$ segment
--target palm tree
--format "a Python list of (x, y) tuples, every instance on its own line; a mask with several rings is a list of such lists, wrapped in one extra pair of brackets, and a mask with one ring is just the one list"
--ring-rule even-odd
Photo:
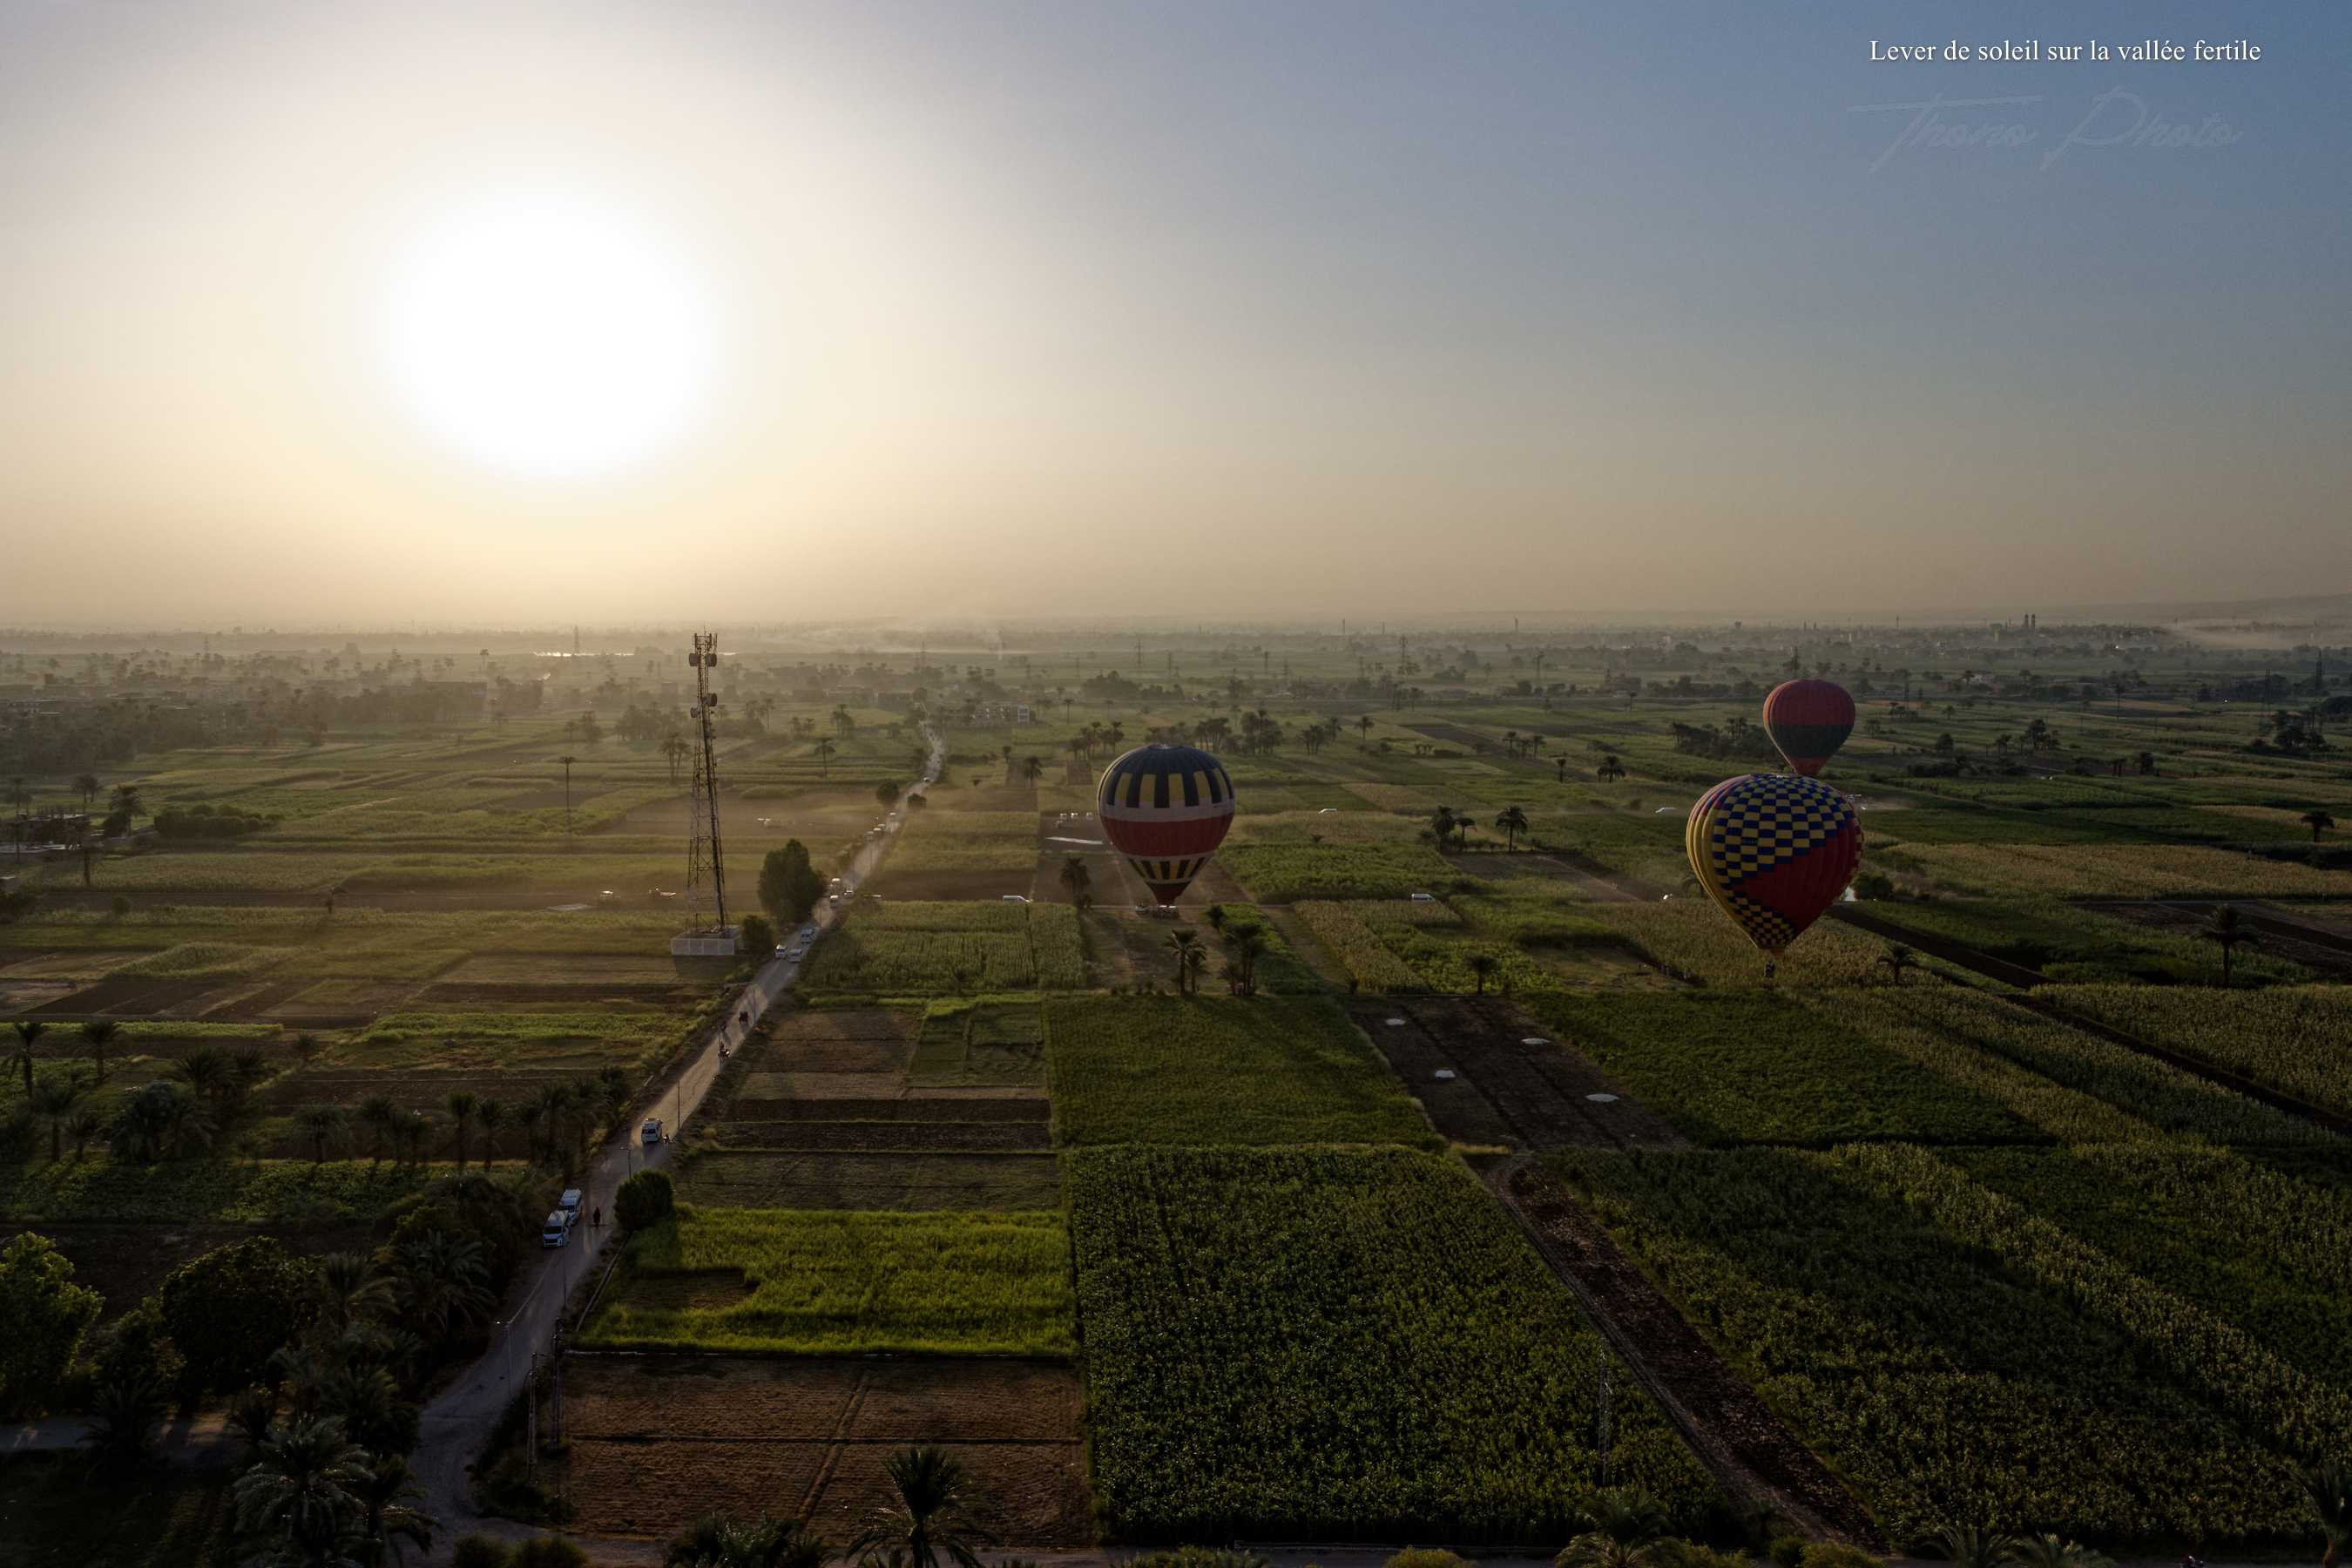
[(395, 1301), (391, 1281), (377, 1269), (373, 1258), (363, 1253), (336, 1252), (319, 1258), (310, 1282), (310, 1293), (317, 1308), (318, 1322), (335, 1332), (388, 1317)]
[(1493, 953), (1481, 952), (1471, 954), (1465, 963), (1475, 977), (1475, 994), (1483, 995), (1485, 985), (1499, 966), (1499, 961)]
[(106, 1076), (106, 1049), (119, 1031), (120, 1025), (112, 1019), (98, 1018), (84, 1022), (80, 1026), (80, 1033), (91, 1048), (98, 1082), (103, 1083)]
[(341, 1108), (330, 1105), (309, 1107), (298, 1114), (296, 1121), (303, 1134), (313, 1144), (314, 1170), (321, 1165), (331, 1145), (340, 1145), (345, 1136), (346, 1118)]
[(101, 787), (101, 783), (94, 773), (85, 772), (77, 775), (73, 781), (73, 787), (81, 797), (85, 813), (90, 810), (95, 796)]
[(299, 1067), (308, 1067), (322, 1051), (323, 1046), (316, 1035), (308, 1032), (297, 1033), (291, 1049)]
[(388, 1095), (377, 1094), (363, 1099), (358, 1112), (358, 1121), (371, 1131), (371, 1170), (378, 1166), (389, 1144), (398, 1119), (397, 1108)]
[(2352, 1460), (2337, 1458), (2317, 1461), (2303, 1468), (2302, 1479), (2322, 1527), (2326, 1546), (2320, 1568), (2337, 1568), (2347, 1547), (2352, 1545)]
[(1237, 994), (1254, 996), (1255, 963), (1268, 945), (1265, 932), (1255, 923), (1236, 921), (1231, 924), (1223, 934), (1223, 944), (1230, 957)]
[(2201, 933), (2205, 939), (2220, 946), (2222, 956), (2222, 988), (2229, 988), (2231, 983), (2232, 956), (2236, 947), (2259, 945), (2259, 933), (2245, 922), (2239, 909), (2234, 905), (2224, 904), (2214, 910), (2207, 929)]
[(1207, 956), (1206, 947), (1195, 931), (1188, 927), (1179, 927), (1168, 936), (1165, 945), (1176, 954), (1177, 974), (1180, 995), (1197, 990), (1197, 974), (1205, 964)]
[(30, 1108), (34, 1113), (48, 1121), (52, 1141), (51, 1163), (58, 1163), (61, 1158), (63, 1123), (80, 1098), (81, 1086), (75, 1081), (52, 1079), (38, 1085), (30, 1097)]
[(384, 1455), (364, 1467), (362, 1476), (349, 1488), (361, 1508), (361, 1561), (370, 1564), (404, 1562), (405, 1545), (413, 1544), (421, 1551), (429, 1550), (435, 1521), (413, 1505), (423, 1494), (405, 1458), (395, 1455)]
[(481, 1100), (476, 1110), (476, 1117), (482, 1128), (484, 1140), (483, 1166), (487, 1170), (493, 1164), (496, 1157), (497, 1134), (506, 1121), (506, 1108), (501, 1100), (491, 1098)]
[(1596, 770), (1596, 777), (1601, 782), (1607, 783), (1621, 780), (1626, 776), (1626, 771), (1618, 756), (1612, 753), (1604, 754), (1602, 761)]
[(1069, 892), (1073, 908), (1083, 910), (1091, 905), (1091, 873), (1082, 858), (1073, 855), (1066, 857), (1059, 873), (1059, 881)]
[(821, 777), (829, 777), (829, 761), (835, 752), (835, 744), (830, 738), (819, 737), (813, 748), (813, 754), (819, 760), (821, 767)]
[(34, 1083), (34, 1046), (47, 1026), (38, 1019), (20, 1018), (14, 1025), (19, 1041), (18, 1053), (26, 1096), (31, 1098)]
[(1945, 1557), (1958, 1568), (2002, 1568), (2015, 1559), (2021, 1543), (2015, 1538), (1977, 1526), (1949, 1526), (1939, 1534), (1938, 1542)]
[(2336, 820), (2325, 808), (2314, 808), (2302, 814), (2297, 819), (2311, 828), (2314, 844), (2318, 843), (2323, 833), (2337, 826)]
[(737, 1525), (718, 1512), (698, 1517), (685, 1533), (669, 1543), (664, 1559), (665, 1568), (823, 1568), (834, 1552), (830, 1543), (793, 1521), (772, 1520), (764, 1515), (753, 1523)]
[(1907, 972), (1916, 967), (1918, 963), (1917, 955), (1914, 949), (1904, 943), (1890, 942), (1875, 963), (1888, 970), (1893, 982), (1899, 984), (1903, 982)]
[(456, 1164), (461, 1173), (467, 1164), (471, 1123), (478, 1110), (478, 1099), (469, 1091), (458, 1090), (450, 1094), (446, 1102), (455, 1122)]
[(126, 1472), (136, 1469), (149, 1455), (154, 1430), (165, 1413), (166, 1402), (163, 1385), (150, 1371), (135, 1370), (101, 1379), (94, 1385), (89, 1421), (80, 1440), (92, 1449), (100, 1464)]
[(1528, 830), (1528, 819), (1523, 808), (1513, 805), (1496, 816), (1494, 826), (1507, 833), (1507, 853), (1515, 851), (1517, 834)]
[(368, 1483), (368, 1454), (346, 1436), (341, 1422), (331, 1416), (294, 1421), (273, 1429), (256, 1452), (251, 1465), (233, 1489), (239, 1526), (254, 1535), (278, 1538), (282, 1560), (317, 1568), (337, 1568), (352, 1559), (364, 1509), (356, 1490)]
[(394, 1258), (404, 1320), (418, 1331), (435, 1341), (476, 1326), (486, 1320), (498, 1302), (488, 1286), (488, 1274), (479, 1241), (435, 1229), (398, 1246)]
[(225, 1095), (232, 1072), (232, 1064), (225, 1053), (213, 1048), (200, 1048), (191, 1052), (178, 1063), (177, 1072), (192, 1091), (207, 1100), (217, 1100)]
[(1457, 816), (1450, 806), (1441, 805), (1433, 809), (1431, 815), (1431, 829), (1438, 847), (1443, 850), (1446, 840), (1457, 828)]
[(1649, 1568), (1661, 1562), (1670, 1522), (1664, 1508), (1647, 1493), (1633, 1489), (1613, 1489), (1598, 1491), (1585, 1505), (1578, 1519), (1583, 1529), (1555, 1559), (1558, 1568)]
[(104, 1120), (95, 1110), (85, 1107), (76, 1111), (66, 1122), (66, 1131), (75, 1141), (77, 1161), (82, 1158), (90, 1141), (105, 1129)]
[(565, 753), (556, 759), (564, 770), (565, 811), (567, 835), (572, 830), (572, 770), (577, 759), (574, 754)]
[(982, 1568), (977, 1549), (992, 1543), (992, 1538), (982, 1524), (972, 1481), (961, 1464), (937, 1447), (916, 1447), (894, 1454), (886, 1463), (886, 1472), (897, 1493), (897, 1501), (878, 1506), (845, 1550), (855, 1559), (880, 1554), (908, 1568), (939, 1568), (943, 1559), (961, 1568)]
[(1034, 785), (1044, 773), (1044, 763), (1040, 758), (1032, 755), (1024, 758), (1021, 766), (1022, 774), (1025, 781)]

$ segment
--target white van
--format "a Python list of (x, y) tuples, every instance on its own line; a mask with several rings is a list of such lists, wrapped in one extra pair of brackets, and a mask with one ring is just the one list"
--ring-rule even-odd
[(548, 1248), (562, 1247), (567, 1244), (576, 1215), (573, 1211), (559, 1208), (550, 1212), (542, 1225), (542, 1247)]
[(583, 1194), (581, 1189), (568, 1188), (560, 1194), (557, 1206), (576, 1220), (582, 1206)]

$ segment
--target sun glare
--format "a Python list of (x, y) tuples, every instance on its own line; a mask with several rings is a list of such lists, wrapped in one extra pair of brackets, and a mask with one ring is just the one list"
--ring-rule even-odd
[(610, 475), (661, 455), (690, 430), (701, 413), (713, 369), (716, 333), (705, 285), (688, 258), (631, 213), (562, 194), (509, 195), (446, 213), (421, 230), (396, 258), (383, 289), (380, 326), (382, 363), (400, 405), (432, 437), (475, 461), (528, 479), (576, 480)]

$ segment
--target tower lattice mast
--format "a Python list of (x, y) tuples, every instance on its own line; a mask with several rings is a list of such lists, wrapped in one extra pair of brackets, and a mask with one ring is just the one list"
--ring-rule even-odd
[(692, 788), (692, 822), (688, 853), (687, 892), (690, 931), (703, 930), (700, 910), (706, 890), (715, 909), (713, 930), (723, 930), (728, 925), (715, 751), (714, 719), (719, 704), (711, 690), (711, 673), (717, 665), (716, 633), (695, 634), (689, 661), (696, 670), (696, 699), (691, 713), (696, 724)]

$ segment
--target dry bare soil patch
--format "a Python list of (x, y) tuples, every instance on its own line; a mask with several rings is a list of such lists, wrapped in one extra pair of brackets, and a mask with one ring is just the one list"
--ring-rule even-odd
[(567, 1366), (565, 1426), (571, 1444), (565, 1486), (583, 1534), (667, 1540), (700, 1513), (716, 1508), (744, 1519), (763, 1512), (800, 1515), (836, 1542), (847, 1538), (884, 1495), (883, 1461), (897, 1447), (922, 1442), (944, 1445), (973, 1472), (995, 1512), (1000, 1538), (1021, 1546), (1078, 1545), (1089, 1538), (1078, 1375), (1066, 1366), (1024, 1361), (936, 1358), (908, 1360), (574, 1356)]

